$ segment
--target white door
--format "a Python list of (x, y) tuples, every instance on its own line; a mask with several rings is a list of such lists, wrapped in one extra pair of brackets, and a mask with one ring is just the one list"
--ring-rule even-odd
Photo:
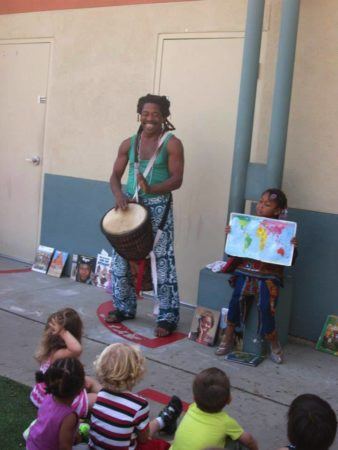
[(244, 40), (242, 36), (228, 38), (164, 39), (158, 72), (157, 90), (163, 95), (168, 95), (172, 103), (171, 119), (177, 130), (177, 137), (182, 139), (185, 150), (185, 166), (184, 183), (180, 190), (174, 193), (175, 223), (175, 245), (180, 295), (182, 302), (196, 303), (199, 271), (208, 263), (222, 258), (225, 238), (224, 231), (228, 203), (236, 121), (243, 47)]
[(0, 44), (0, 204), (1, 208), (0, 235), (0, 254), (26, 261), (32, 261), (38, 241), (40, 217), (41, 184), (45, 119), (46, 106), (41, 97), (46, 97), (47, 89), (50, 43), (16, 43)]

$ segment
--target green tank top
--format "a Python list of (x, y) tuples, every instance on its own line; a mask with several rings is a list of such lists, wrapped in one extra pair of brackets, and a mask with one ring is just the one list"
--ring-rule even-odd
[[(168, 179), (170, 175), (168, 169), (168, 159), (167, 144), (173, 135), (172, 133), (169, 133), (162, 144), (153, 166), (146, 178), (147, 182), (150, 186), (160, 183)], [(135, 192), (136, 186), (136, 182), (134, 172), (135, 155), (135, 151), (136, 139), (137, 135), (131, 136), (131, 143), (128, 155), (129, 159), (129, 165), (128, 178), (126, 188), (127, 193), (131, 196), (133, 196)], [(140, 174), (144, 172), (147, 166), (149, 160), (139, 160), (139, 168)], [(139, 189), (139, 195), (142, 197), (156, 197), (158, 194), (146, 194)]]

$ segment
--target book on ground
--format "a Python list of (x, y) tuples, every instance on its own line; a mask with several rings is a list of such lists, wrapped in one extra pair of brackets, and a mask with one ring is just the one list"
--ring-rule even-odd
[(68, 257), (68, 253), (57, 250), (55, 250), (54, 254), (52, 259), (47, 274), (56, 277), (61, 277), (64, 267)]
[(40, 244), (37, 250), (32, 268), (32, 270), (41, 273), (46, 273), (48, 269), (54, 250), (54, 248), (49, 247), (41, 245)]
[(112, 257), (108, 256), (107, 252), (103, 251), (97, 255), (96, 264), (95, 270), (94, 281), (95, 286), (106, 289), (109, 288), (111, 281), (111, 271)]
[(213, 346), (215, 342), (216, 332), (217, 332), (220, 316), (220, 311), (213, 310), (209, 308), (203, 307), (197, 307), (195, 311), (191, 326), (191, 329), (189, 333), (188, 338), (198, 343), (209, 346)]
[(264, 357), (255, 354), (244, 352), (240, 352), (234, 351), (236, 352), (232, 352), (225, 356), (225, 360), (228, 361), (251, 366), (256, 366), (261, 363), (264, 359)]
[(71, 269), (70, 278), (74, 280), (74, 282), (76, 278), (77, 268), (78, 254), (73, 254), (72, 257)]
[[(96, 257), (90, 256), (81, 255), (77, 255), (76, 264), (75, 280), (82, 283), (89, 285), (94, 285), (94, 278), (96, 262)], [(74, 263), (74, 254), (73, 256), (73, 265)]]
[(318, 340), (316, 345), (316, 349), (333, 355), (338, 356), (338, 315), (329, 315), (327, 318), (322, 330), (321, 334)]

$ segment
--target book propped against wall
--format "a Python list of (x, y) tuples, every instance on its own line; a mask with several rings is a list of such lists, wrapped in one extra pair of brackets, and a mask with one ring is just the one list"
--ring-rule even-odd
[(218, 345), (223, 341), (225, 334), (225, 333), (227, 326), (227, 320), (228, 308), (222, 307), (224, 308), (221, 308), (220, 320), (216, 338), (216, 341)]
[(203, 345), (214, 346), (216, 334), (220, 317), (220, 311), (218, 311), (203, 307), (197, 307), (193, 318), (190, 331), (188, 337), (189, 339), (194, 341)]
[(97, 255), (95, 271), (94, 280), (95, 286), (106, 289), (110, 288), (111, 280), (111, 269), (112, 259), (104, 249)]
[(32, 270), (41, 273), (46, 273), (50, 264), (54, 250), (54, 248), (49, 247), (41, 245), (39, 245), (35, 257), (34, 262), (32, 266)]
[(70, 278), (75, 281), (76, 280), (77, 266), (78, 256), (77, 254), (73, 254), (72, 257), (71, 269)]
[(318, 340), (316, 345), (316, 349), (333, 355), (338, 357), (338, 316), (334, 315), (329, 315), (327, 318), (322, 330), (321, 334)]
[[(82, 283), (89, 285), (94, 285), (94, 280), (96, 261), (96, 257), (90, 256), (81, 255), (77, 255), (76, 265), (76, 269), (75, 280)], [(74, 255), (73, 256), (73, 263), (74, 261)]]
[(47, 274), (56, 277), (61, 277), (64, 267), (68, 257), (68, 253), (57, 250), (55, 250), (54, 254), (49, 267)]
[(244, 352), (234, 351), (225, 356), (225, 360), (227, 361), (255, 367), (261, 363), (264, 359), (264, 357), (255, 354)]

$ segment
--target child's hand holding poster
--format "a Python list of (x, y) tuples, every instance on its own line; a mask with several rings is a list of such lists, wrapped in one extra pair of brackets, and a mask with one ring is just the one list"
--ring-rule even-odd
[(296, 234), (297, 224), (293, 222), (237, 213), (231, 213), (230, 218), (230, 224), (231, 230), (227, 237), (225, 251), (228, 255), (253, 259), (269, 263), (287, 266), (291, 266), (293, 257), (294, 245), (290, 243), (292, 239)]

